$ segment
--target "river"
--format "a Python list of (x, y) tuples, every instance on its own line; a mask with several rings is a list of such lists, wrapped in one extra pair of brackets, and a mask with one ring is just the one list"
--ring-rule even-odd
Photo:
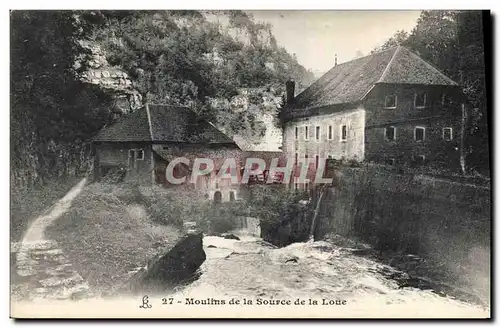
[(323, 241), (295, 243), (283, 248), (277, 248), (258, 237), (239, 232), (239, 240), (205, 235), (203, 242), (207, 258), (200, 268), (201, 275), (194, 281), (176, 291), (173, 297), (184, 300), (187, 304), (216, 305), (223, 300), (226, 305), (233, 299), (233, 312), (229, 312), (231, 316), (238, 314), (245, 317), (262, 316), (295, 317), (442, 317), (448, 318), (473, 317), (485, 318), (489, 316), (489, 309), (476, 305), (467, 303), (448, 297), (439, 296), (431, 291), (408, 287), (400, 288), (395, 280), (389, 278), (387, 273), (396, 272), (392, 268), (365, 257), (354, 255), (351, 249)]

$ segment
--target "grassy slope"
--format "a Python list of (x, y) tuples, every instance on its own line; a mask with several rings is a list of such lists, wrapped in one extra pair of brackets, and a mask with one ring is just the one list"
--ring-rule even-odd
[(93, 292), (98, 294), (110, 292), (117, 288), (127, 277), (127, 272), (139, 266), (143, 266), (163, 247), (173, 246), (182, 234), (178, 228), (163, 225), (155, 224), (149, 219), (144, 206), (137, 204), (128, 191), (116, 186), (97, 184), (93, 184), (86, 187), (84, 191), (75, 200), (71, 209), (47, 229), (46, 233), (48, 237), (59, 242), (60, 246), (72, 262), (76, 269), (88, 282)]
[(61, 198), (77, 183), (83, 178), (81, 177), (73, 177), (62, 180), (56, 180), (49, 182), (43, 186), (26, 190), (19, 190), (11, 189), (10, 204), (10, 237), (11, 241), (19, 241), (27, 229), (31, 221), (48, 210), (55, 202)]

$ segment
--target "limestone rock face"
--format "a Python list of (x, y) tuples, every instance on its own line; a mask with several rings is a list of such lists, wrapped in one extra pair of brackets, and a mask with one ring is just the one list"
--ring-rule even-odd
[(116, 100), (115, 103), (116, 111), (127, 113), (143, 106), (142, 98), (139, 92), (135, 88), (134, 90), (133, 82), (125, 71), (118, 67), (111, 66), (106, 59), (105, 53), (98, 44), (86, 41), (82, 41), (81, 44), (92, 52), (92, 58), (89, 63), (90, 68), (83, 74), (81, 78), (85, 82), (100, 86), (104, 90), (112, 94)]

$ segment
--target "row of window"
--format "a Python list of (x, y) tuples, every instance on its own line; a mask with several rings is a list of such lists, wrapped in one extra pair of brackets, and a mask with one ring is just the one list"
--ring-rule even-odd
[[(415, 127), (414, 132), (414, 140), (418, 142), (421, 142), (425, 140), (426, 136), (426, 128), (424, 127)], [(395, 141), (397, 136), (396, 129), (396, 127), (392, 126), (388, 126), (390, 127), (385, 128), (385, 139), (388, 141)], [(450, 127), (446, 127), (442, 128), (442, 139), (446, 141), (451, 141), (453, 138), (453, 129)]]
[[(340, 139), (341, 141), (345, 141), (347, 140), (348, 132), (347, 125), (343, 124), (345, 125), (340, 125)], [(320, 127), (319, 125), (315, 127), (315, 138), (318, 142), (321, 138), (321, 125)], [(327, 134), (327, 140), (333, 140), (333, 126), (330, 124), (327, 128), (328, 133)], [(307, 126), (303, 126), (304, 130), (304, 140), (309, 140), (309, 126), (305, 125)], [(295, 127), (295, 140), (299, 140), (299, 127)]]
[[(427, 107), (427, 93), (425, 92), (416, 92), (414, 95), (414, 108), (419, 109)], [(395, 109), (397, 106), (397, 95), (395, 94), (389, 94), (391, 95), (386, 95), (385, 98), (384, 107), (387, 109)], [(445, 93), (443, 93), (441, 97), (441, 104), (444, 106), (449, 104), (450, 102), (450, 97)]]
[[(320, 159), (319, 155), (315, 155), (315, 168), (317, 169), (319, 165), (319, 159)], [(295, 162), (294, 160), (295, 165), (298, 165), (299, 159), (299, 154), (297, 153), (295, 153)], [(307, 161), (309, 157), (308, 154), (305, 154), (304, 157), (305, 161)], [(334, 158), (333, 155), (328, 155), (327, 157), (328, 159), (332, 159)]]

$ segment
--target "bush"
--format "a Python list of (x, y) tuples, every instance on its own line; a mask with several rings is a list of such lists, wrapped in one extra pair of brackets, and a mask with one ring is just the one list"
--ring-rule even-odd
[(300, 193), (290, 191), (279, 187), (255, 185), (251, 187), (250, 195), (247, 201), (243, 200), (232, 202), (216, 204), (207, 199), (203, 199), (196, 191), (176, 188), (175, 190), (155, 189), (148, 198), (149, 202), (147, 207), (153, 221), (162, 224), (182, 227), (184, 222), (196, 222), (198, 229), (208, 234), (217, 233), (222, 233), (241, 228), (241, 222), (239, 218), (248, 216), (257, 217), (265, 223), (279, 222), (284, 211), (291, 204), (296, 203), (304, 196)]
[(279, 222), (281, 215), (289, 205), (297, 203), (299, 200), (304, 198), (303, 192), (297, 191), (292, 191), (278, 187), (264, 186), (255, 185), (251, 188), (249, 200), (249, 211), (252, 215), (257, 217), (262, 221), (270, 224)]
[(241, 217), (250, 216), (250, 213), (248, 203), (244, 201), (237, 201), (239, 202), (221, 203), (223, 204), (212, 205), (208, 212), (207, 212), (209, 216), (206, 219), (208, 226), (208, 231), (211, 233), (221, 233), (230, 231), (236, 229), (241, 228), (239, 218)]
[(139, 187), (139, 184), (135, 183), (130, 183), (126, 184), (119, 185), (113, 188), (113, 193), (116, 194), (117, 198), (124, 203), (128, 205), (136, 204), (145, 205), (149, 208), (149, 199), (143, 195)]
[(171, 225), (182, 228), (184, 221), (189, 221), (185, 214), (186, 210), (186, 202), (180, 202), (174, 198), (172, 194), (158, 194), (154, 193), (149, 199), (148, 206), (148, 212), (154, 222), (159, 223), (165, 225)]

